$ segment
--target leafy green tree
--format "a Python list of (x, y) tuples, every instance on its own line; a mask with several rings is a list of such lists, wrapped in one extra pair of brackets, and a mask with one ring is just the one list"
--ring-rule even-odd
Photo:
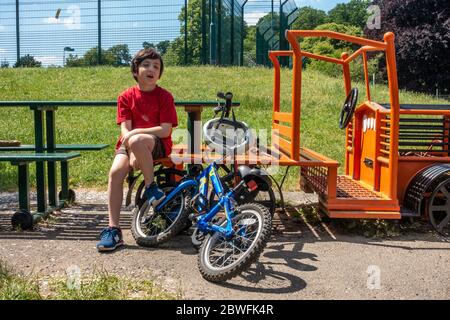
[(8, 68), (9, 66), (9, 62), (5, 60), (3, 60), (0, 65), (0, 68)]
[(142, 47), (146, 49), (151, 48), (156, 48), (155, 44), (154, 43), (145, 41), (146, 42), (143, 42), (142, 46), (144, 46)]
[(255, 65), (256, 63), (256, 26), (250, 26), (245, 28), (244, 49), (244, 65)]
[[(129, 52), (128, 45), (124, 44), (120, 44), (112, 47), (106, 50), (102, 49), (101, 54), (101, 58), (100, 65), (119, 66), (126, 66), (130, 64), (132, 58)], [(66, 62), (66, 67), (96, 66), (99, 65), (98, 60), (98, 46), (90, 49), (80, 58), (76, 55), (71, 54), (67, 57)]]
[(299, 9), (298, 16), (296, 20), (293, 24), (291, 29), (296, 30), (314, 30), (318, 26), (326, 23), (329, 20), (325, 11), (312, 8), (312, 7), (307, 6)]
[(112, 47), (107, 50), (107, 55), (111, 56), (113, 60), (113, 66), (129, 66), (132, 58), (129, 52), (129, 50), (128, 45), (124, 44), (120, 44)]
[(160, 55), (165, 55), (170, 45), (170, 41), (169, 40), (165, 40), (160, 42), (156, 45), (157, 50), (162, 54)]
[(185, 11), (183, 7), (178, 18), (181, 23), (181, 29), (180, 27), (181, 36), (177, 37), (171, 44), (166, 53), (165, 60), (168, 64), (177, 65), (181, 65), (185, 64), (185, 54), (186, 54), (188, 64), (201, 64), (202, 44), (202, 0), (191, 0), (188, 2), (187, 19), (188, 28), (187, 35), (187, 51), (185, 52)]
[(32, 56), (28, 54), (27, 55), (20, 57), (18, 61), (15, 63), (14, 68), (23, 67), (41, 67), (42, 65), (43, 64), (39, 61), (38, 61)]
[[(340, 59), (343, 52), (350, 54), (356, 50), (359, 46), (343, 41), (322, 37), (320, 38), (306, 38), (302, 41), (301, 46), (302, 50), (316, 54), (317, 54)], [(342, 77), (342, 66), (331, 63), (308, 58), (308, 67), (314, 69), (318, 70), (328, 75), (336, 77)], [(348, 35), (361, 37), (363, 33), (359, 27), (332, 23), (327, 23), (317, 27), (316, 30), (324, 30), (333, 31), (346, 34)], [(352, 79), (357, 80), (363, 80), (363, 67), (361, 59), (357, 59), (350, 64), (351, 69)], [(370, 60), (369, 69), (369, 73), (376, 72), (378, 62), (375, 57)]]
[(343, 4), (337, 4), (336, 7), (329, 11), (328, 16), (329, 22), (333, 22), (339, 24), (349, 25), (356, 26), (362, 29), (364, 28), (370, 15), (367, 10), (373, 1), (367, 0), (351, 0), (350, 2)]

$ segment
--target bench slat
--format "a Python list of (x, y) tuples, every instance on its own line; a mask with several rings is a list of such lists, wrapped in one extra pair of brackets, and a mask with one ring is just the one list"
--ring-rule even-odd
[(40, 153), (22, 154), (0, 153), (0, 161), (20, 162), (21, 161), (30, 162), (34, 161), (38, 162), (45, 161), (65, 161), (81, 156), (79, 153)]
[[(104, 149), (108, 147), (110, 145), (106, 144), (56, 144), (55, 151), (96, 151)], [(21, 145), (19, 146), (14, 146), (0, 147), (0, 151), (34, 151), (35, 149), (35, 145)], [(46, 146), (44, 146), (44, 150), (48, 150)]]
[(273, 120), (278, 121), (285, 122), (291, 124), (292, 124), (292, 113), (278, 112), (274, 112), (273, 115)]

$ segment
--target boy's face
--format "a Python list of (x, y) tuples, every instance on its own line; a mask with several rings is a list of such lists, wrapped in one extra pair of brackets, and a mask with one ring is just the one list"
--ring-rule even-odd
[(138, 66), (137, 73), (133, 74), (137, 77), (139, 85), (146, 87), (151, 87), (155, 86), (160, 77), (160, 72), (161, 64), (159, 59), (149, 59), (149, 58), (142, 61), (140, 65)]

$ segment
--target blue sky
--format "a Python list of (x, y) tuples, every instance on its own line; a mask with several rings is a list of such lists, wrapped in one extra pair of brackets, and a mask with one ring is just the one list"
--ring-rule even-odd
[[(258, 21), (260, 17), (264, 16), (267, 12), (271, 10), (271, 4), (272, 0), (248, 0), (248, 1), (245, 7), (245, 12), (246, 22), (250, 25), (255, 25)], [(327, 12), (335, 7), (339, 3), (347, 3), (351, 0), (294, 0), (298, 8), (308, 6), (318, 9), (323, 10)], [(279, 0), (274, 0), (274, 6), (276, 12), (279, 5)]]
[[(63, 48), (69, 46), (75, 49), (74, 54), (82, 55), (89, 49), (97, 45), (97, 0), (20, 0), (21, 6), (21, 22), (20, 26), (21, 46), (21, 55), (30, 54), (45, 65), (62, 65), (64, 54)], [(139, 49), (144, 41), (156, 43), (163, 40), (172, 40), (178, 36), (180, 27), (177, 17), (185, 0), (102, 0), (102, 47), (107, 48), (120, 43), (128, 43), (131, 54)], [(0, 62), (7, 60), (10, 65), (15, 64), (16, 55), (15, 16), (15, 0), (0, 0)], [(245, 8), (245, 18), (248, 24), (256, 24), (259, 18), (269, 12), (271, 7), (271, 0), (249, 0)], [(328, 11), (338, 3), (345, 3), (350, 0), (295, 0), (297, 7), (308, 6)], [(54, 18), (58, 8), (62, 8), (58, 19)], [(279, 0), (274, 0), (276, 11), (279, 5)]]
[(306, 6), (310, 6), (319, 9), (326, 11), (328, 11), (335, 7), (337, 3), (347, 3), (351, 0), (295, 0), (297, 4), (298, 7)]

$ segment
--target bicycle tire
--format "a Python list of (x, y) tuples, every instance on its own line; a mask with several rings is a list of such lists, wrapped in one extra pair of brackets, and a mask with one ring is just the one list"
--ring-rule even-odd
[[(266, 246), (271, 234), (272, 220), (269, 210), (265, 207), (256, 203), (247, 203), (237, 207), (237, 215), (233, 217), (233, 227), (238, 226), (240, 222), (245, 225), (244, 221), (247, 214), (250, 213), (257, 217), (259, 223), (257, 228), (257, 232), (255, 237), (243, 255), (229, 265), (221, 268), (212, 266), (210, 262), (210, 251), (215, 242), (223, 240), (230, 243), (230, 240), (225, 240), (219, 233), (209, 234), (205, 237), (198, 256), (198, 266), (201, 274), (204, 279), (211, 282), (221, 282), (229, 280), (238, 275), (242, 272), (249, 268), (252, 263), (256, 262)], [(245, 242), (245, 237), (237, 235), (233, 237), (231, 241), (240, 240), (238, 239), (243, 238)], [(239, 233), (240, 228), (238, 228), (236, 233)], [(222, 249), (220, 252), (226, 251)]]
[[(147, 223), (154, 223), (155, 219), (159, 219), (156, 223), (164, 224), (165, 227), (160, 228), (155, 224), (156, 234), (152, 233), (151, 235), (145, 233), (141, 223), (144, 214), (148, 213), (152, 208), (145, 199), (141, 199), (139, 205), (133, 210), (132, 217), (132, 224), (131, 228), (132, 234), (137, 244), (146, 247), (154, 247), (166, 242), (176, 236), (186, 225), (188, 218), (184, 193), (181, 192), (165, 205), (165, 207), (175, 204), (179, 205), (176, 216), (167, 227), (168, 222), (167, 221), (168, 216), (163, 214), (161, 211), (156, 213), (151, 213), (154, 217)], [(174, 186), (169, 185), (167, 186), (159, 186), (167, 194), (174, 188)]]

